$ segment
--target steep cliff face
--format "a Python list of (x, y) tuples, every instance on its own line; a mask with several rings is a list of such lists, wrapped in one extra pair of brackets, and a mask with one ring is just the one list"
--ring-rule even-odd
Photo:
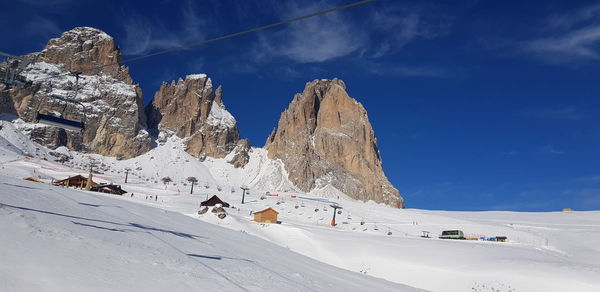
[(112, 37), (100, 30), (88, 27), (79, 27), (63, 33), (59, 38), (51, 39), (48, 43), (43, 51), (35, 55), (34, 62), (43, 62), (62, 65), (63, 68), (71, 72), (82, 72), (83, 75), (106, 75), (130, 85), (133, 83), (127, 67), (121, 66), (122, 56)]
[(184, 140), (186, 144), (186, 151), (192, 155), (202, 160), (208, 156), (216, 158), (222, 158), (235, 150), (236, 154), (231, 163), (238, 167), (245, 165), (248, 159), (247, 151), (251, 148), (246, 140), (241, 140), (235, 119), (226, 109), (222, 100), (222, 90), (219, 86), (214, 93), (211, 79), (203, 74), (187, 75), (185, 80), (181, 79), (169, 83), (163, 83), (147, 110), (148, 119), (150, 127), (165, 132), (171, 132)]
[[(12, 100), (14, 110), (20, 118), (28, 122), (34, 122), (37, 112), (48, 113), (70, 119), (81, 121), (86, 125), (83, 132), (70, 131), (53, 127), (39, 125), (28, 129), (30, 136), (37, 142), (51, 147), (64, 146), (80, 151), (88, 151), (104, 155), (127, 158), (136, 156), (151, 149), (151, 141), (147, 131), (140, 87), (133, 84), (127, 68), (120, 65), (121, 55), (112, 38), (100, 30), (86, 27), (79, 27), (64, 33), (58, 38), (50, 40), (42, 52), (30, 54), (24, 58), (34, 61), (22, 73), (32, 84), (22, 88), (5, 89), (2, 93)], [(64, 98), (79, 101), (81, 105), (64, 102)], [(78, 81), (71, 72), (82, 72)]]
[(307, 84), (303, 93), (295, 95), (287, 110), (282, 113), (278, 126), (267, 140), (265, 147), (268, 151), (269, 157), (281, 159), (285, 164), (291, 181), (304, 191), (333, 186), (353, 198), (365, 201), (372, 200), (394, 206), (404, 207), (404, 200), (386, 178), (383, 170), (375, 136), (366, 112), (362, 105), (348, 96), (343, 80), (316, 80)]

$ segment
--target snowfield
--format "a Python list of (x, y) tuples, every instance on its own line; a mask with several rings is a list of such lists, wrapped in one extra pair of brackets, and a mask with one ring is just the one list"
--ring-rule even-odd
[(340, 291), (364, 291), (372, 288), (383, 291), (418, 291), (412, 288), (326, 265), (245, 233), (229, 230), (176, 213), (142, 205), (91, 192), (78, 191), (4, 177), (0, 177), (0, 231), (2, 235), (0, 254), (0, 291)]
[[(600, 291), (600, 211), (527, 213), (519, 212), (459, 212), (397, 209), (371, 202), (354, 201), (329, 184), (308, 194), (300, 192), (290, 183), (282, 162), (268, 159), (263, 149), (253, 148), (249, 165), (237, 170), (227, 163), (228, 158), (199, 161), (185, 153), (181, 141), (175, 138), (158, 139), (156, 148), (141, 156), (128, 160), (77, 153), (64, 149), (50, 150), (32, 142), (18, 130), (19, 122), (0, 121), (0, 233), (0, 291), (211, 291), (215, 290), (232, 291), (410, 291), (420, 289), (435, 291)], [(49, 181), (79, 174), (85, 175), (92, 159), (96, 166), (95, 182), (119, 183), (129, 194), (117, 196), (51, 186)], [(199, 203), (214, 194), (232, 205), (223, 220), (209, 212), (198, 216)], [(437, 238), (442, 230), (460, 229), (470, 238), (506, 236), (509, 242), (496, 242), (476, 240), (443, 240)], [(251, 213), (268, 207), (278, 210), (281, 224), (254, 223)], [(330, 205), (336, 203), (344, 208), (336, 216), (336, 227), (330, 225), (334, 210)], [(188, 176), (195, 176), (199, 181), (191, 195)], [(240, 186), (251, 187), (242, 205)], [(28, 182), (21, 179), (31, 176), (47, 183)], [(174, 181), (165, 186), (160, 179), (168, 176)], [(131, 169), (127, 185), (124, 181), (126, 167)], [(420, 237), (428, 230), (432, 238)]]

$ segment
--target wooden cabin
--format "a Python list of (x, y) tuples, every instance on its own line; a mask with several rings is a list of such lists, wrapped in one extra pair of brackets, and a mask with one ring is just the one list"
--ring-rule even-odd
[(101, 185), (93, 186), (90, 191), (119, 195), (124, 195), (122, 194), (128, 193), (122, 189), (120, 185), (108, 184), (99, 184)]
[(214, 195), (209, 199), (200, 203), (200, 206), (208, 206), (206, 207), (214, 206), (217, 204), (221, 204), (223, 208), (224, 207), (230, 207), (230, 205), (226, 202), (222, 201), (218, 196)]
[(35, 182), (42, 183), (44, 182), (40, 180), (32, 177), (28, 177), (23, 179), (25, 180)]
[[(54, 181), (53, 184), (59, 186), (72, 187), (81, 188), (85, 188), (87, 184), (87, 179), (89, 178), (79, 175), (75, 175), (77, 176), (70, 177), (66, 179), (62, 180)], [(99, 184), (92, 181), (92, 187), (96, 186)]]
[(279, 213), (275, 210), (269, 207), (269, 208), (254, 213), (254, 220), (255, 222), (276, 223), (278, 222), (277, 217)]

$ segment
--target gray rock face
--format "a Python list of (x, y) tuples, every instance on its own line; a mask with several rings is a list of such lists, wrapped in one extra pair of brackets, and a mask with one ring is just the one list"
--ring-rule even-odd
[(244, 166), (248, 161), (249, 144), (246, 140), (241, 140), (235, 119), (226, 109), (222, 100), (222, 90), (219, 86), (214, 93), (211, 79), (203, 74), (187, 75), (185, 80), (180, 79), (176, 82), (164, 83), (155, 95), (151, 104), (146, 108), (150, 126), (161, 131), (171, 132), (184, 139), (187, 147), (185, 151), (202, 160), (208, 157), (223, 158), (235, 150), (234, 157), (230, 162), (237, 167)]
[[(27, 67), (23, 73), (32, 84), (23, 88), (14, 88), (0, 92), (0, 95), (6, 95), (12, 100), (13, 108), (20, 118), (28, 122), (34, 122), (38, 112), (49, 114), (83, 122), (86, 129), (82, 132), (71, 131), (48, 126), (37, 126), (29, 129), (31, 137), (37, 142), (51, 147), (64, 146), (80, 151), (88, 151), (108, 156), (115, 156), (125, 158), (134, 157), (151, 149), (151, 140), (146, 128), (141, 89), (133, 84), (127, 68), (119, 64), (121, 56), (111, 37), (97, 29), (82, 27), (65, 32), (58, 38), (50, 40), (43, 51), (25, 57), (35, 61)], [(68, 73), (77, 71), (82, 72), (78, 82), (74, 76)], [(81, 105), (63, 101), (65, 99), (77, 100)]]
[(303, 93), (295, 95), (287, 110), (282, 113), (277, 129), (270, 135), (265, 146), (270, 158), (279, 158), (284, 162), (291, 181), (305, 192), (330, 185), (350, 196), (364, 201), (372, 200), (393, 206), (404, 207), (404, 200), (387, 179), (383, 171), (375, 136), (366, 112), (362, 105), (347, 95), (343, 81), (336, 79), (332, 80), (316, 80), (307, 84)]

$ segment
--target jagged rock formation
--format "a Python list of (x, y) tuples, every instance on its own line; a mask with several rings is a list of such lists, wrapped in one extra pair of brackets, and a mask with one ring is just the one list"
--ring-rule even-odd
[(241, 140), (235, 119), (226, 109), (222, 100), (222, 90), (220, 86), (214, 93), (211, 79), (203, 74), (187, 75), (185, 80), (180, 79), (176, 82), (164, 83), (155, 95), (153, 101), (146, 109), (150, 127), (166, 132), (171, 132), (184, 140), (186, 144), (186, 151), (192, 155), (202, 160), (208, 156), (216, 158), (223, 158), (235, 150), (234, 158), (230, 162), (238, 168), (248, 163), (248, 151), (250, 147), (246, 140)]
[[(33, 122), (38, 111), (44, 113), (52, 113), (69, 119), (82, 120), (86, 126), (82, 133), (46, 126), (38, 126), (26, 129), (35, 141), (51, 147), (64, 146), (80, 151), (89, 151), (105, 155), (125, 158), (134, 157), (151, 149), (151, 141), (146, 126), (141, 89), (131, 81), (127, 68), (120, 64), (121, 55), (112, 38), (100, 30), (87, 27), (79, 27), (63, 33), (59, 38), (51, 39), (42, 52), (30, 54), (24, 58), (34, 61), (22, 72), (32, 84), (22, 88), (5, 89), (0, 93), (9, 97), (12, 101), (14, 110), (20, 118), (27, 122)], [(74, 99), (82, 103), (82, 106), (64, 102), (59, 98)], [(78, 71), (82, 73), (77, 86), (74, 76), (68, 73)]]
[(386, 178), (383, 171), (375, 136), (366, 112), (362, 105), (347, 95), (343, 81), (335, 79), (333, 80), (316, 80), (307, 84), (303, 93), (295, 95), (287, 110), (282, 113), (277, 127), (269, 137), (265, 146), (270, 158), (280, 159), (284, 162), (291, 181), (303, 191), (308, 191), (330, 185), (340, 190), (353, 198), (365, 201), (372, 200), (394, 206), (404, 207), (404, 200)]
[[(148, 129), (154, 130), (161, 137), (175, 135), (183, 139), (188, 153), (202, 160), (208, 157), (223, 158), (236, 167), (244, 167), (249, 163), (251, 148), (248, 140), (240, 139), (236, 120), (226, 109), (222, 99), (222, 88), (213, 89), (212, 80), (203, 74), (189, 75), (184, 79), (163, 84), (150, 105), (144, 110), (141, 90), (132, 80), (126, 67), (121, 64), (122, 55), (111, 37), (96, 28), (80, 27), (63, 33), (60, 37), (50, 40), (44, 50), (23, 57), (31, 62), (20, 75), (29, 82), (23, 87), (10, 87), (0, 84), (0, 113), (16, 114), (27, 123), (18, 124), (35, 142), (51, 147), (66, 146), (77, 151), (88, 151), (107, 156), (130, 158), (147, 152), (152, 146)], [(376, 201), (403, 208), (404, 202), (398, 191), (389, 182), (383, 172), (376, 140), (365, 110), (362, 105), (348, 96), (343, 81), (334, 79), (314, 81), (307, 84), (303, 93), (295, 96), (288, 109), (282, 114), (277, 128), (268, 139), (265, 146), (269, 158), (282, 160), (280, 162), (267, 159), (263, 149), (258, 149), (265, 161), (275, 162), (280, 168), (280, 178), (287, 176), (295, 186), (304, 191), (314, 190), (330, 193), (342, 192), (356, 199)], [(34, 123), (39, 112), (85, 122), (85, 130), (80, 133)], [(82, 105), (67, 103), (64, 99), (74, 99)], [(80, 72), (80, 79), (75, 79), (74, 72)], [(292, 185), (285, 179), (287, 186)]]

